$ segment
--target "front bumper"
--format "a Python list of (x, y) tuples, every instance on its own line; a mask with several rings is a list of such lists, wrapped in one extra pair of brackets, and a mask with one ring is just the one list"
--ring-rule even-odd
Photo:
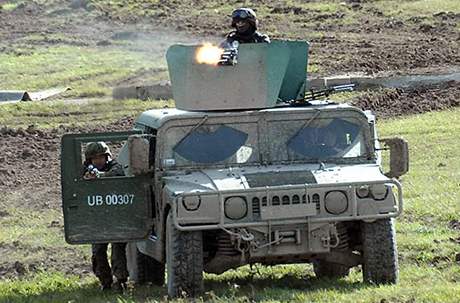
[[(253, 227), (265, 227), (269, 226), (320, 223), (328, 223), (358, 220), (370, 221), (399, 216), (403, 209), (402, 185), (395, 179), (379, 181), (323, 184), (310, 184), (266, 187), (241, 190), (235, 190), (183, 193), (174, 197), (171, 206), (173, 221), (177, 229), (183, 231), (190, 231)], [(231, 220), (225, 216), (225, 202), (227, 198), (236, 196), (244, 198), (247, 203), (247, 215), (240, 220)], [(325, 195), (332, 191), (340, 191), (347, 195), (347, 206), (346, 211), (338, 215), (329, 214), (325, 209)], [(382, 184), (392, 187), (384, 201), (377, 201), (367, 198), (358, 198), (357, 189), (363, 186), (381, 185)], [(196, 210), (186, 210), (183, 200), (192, 198), (200, 202)], [(279, 200), (278, 204), (273, 203)]]

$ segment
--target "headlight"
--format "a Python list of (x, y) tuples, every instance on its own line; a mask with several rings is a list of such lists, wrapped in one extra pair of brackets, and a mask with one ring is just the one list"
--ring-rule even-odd
[(348, 199), (345, 193), (341, 191), (331, 191), (326, 194), (325, 199), (325, 207), (326, 211), (332, 214), (337, 215), (343, 213), (347, 210), (348, 206)]
[(225, 201), (224, 207), (225, 209), (225, 215), (228, 219), (237, 220), (241, 219), (246, 216), (248, 209), (247, 203), (244, 197), (228, 197)]
[(201, 201), (201, 197), (199, 196), (187, 196), (183, 198), (182, 203), (186, 210), (191, 211), (195, 211), (200, 207)]
[(364, 185), (362, 186), (361, 186), (356, 189), (356, 193), (359, 198), (365, 198), (369, 196), (369, 191), (370, 193), (369, 186), (365, 185)]
[(383, 200), (386, 198), (388, 191), (388, 187), (384, 184), (375, 184), (370, 187), (370, 191), (372, 196), (375, 200)]

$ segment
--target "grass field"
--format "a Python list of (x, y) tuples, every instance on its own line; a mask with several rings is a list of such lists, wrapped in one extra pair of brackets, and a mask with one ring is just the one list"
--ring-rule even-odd
[[(405, 208), (396, 225), (400, 265), (400, 283), (396, 285), (377, 286), (361, 283), (361, 271), (356, 268), (347, 279), (336, 281), (315, 279), (311, 265), (291, 265), (271, 267), (245, 267), (219, 275), (205, 275), (206, 294), (197, 302), (324, 302), (403, 303), (460, 302), (460, 230), (452, 228), (452, 223), (460, 221), (460, 108), (450, 110), (378, 121), (381, 137), (402, 136), (408, 140), (410, 148), (410, 172), (402, 178)], [(122, 118), (133, 117), (147, 109), (173, 106), (173, 101), (141, 101), (135, 100), (115, 101), (110, 98), (111, 88), (130, 78), (133, 74), (140, 75), (149, 82), (168, 78), (163, 53), (169, 43), (187, 40), (184, 33), (173, 36), (160, 36), (156, 41), (144, 38), (129, 40), (109, 38), (109, 45), (97, 45), (98, 39), (88, 42), (82, 36), (53, 33), (44, 35), (33, 32), (12, 41), (0, 41), (0, 89), (38, 90), (59, 86), (73, 88), (57, 100), (42, 102), (22, 102), (0, 106), (0, 127), (23, 128), (33, 125), (39, 129), (53, 129), (61, 126), (91, 126), (112, 123)], [(10, 192), (1, 195), (0, 224), (0, 260), (34, 265), (16, 279), (0, 279), (0, 303), (45, 302), (166, 302), (166, 288), (130, 285), (128, 292), (122, 295), (100, 292), (96, 278), (85, 272), (82, 279), (73, 273), (47, 270), (57, 254), (69, 263), (64, 266), (69, 269), (80, 263), (90, 266), (89, 246), (71, 246), (65, 243), (60, 209), (30, 205), (24, 207), (24, 200), (35, 201), (37, 194), (43, 201), (50, 193), (59, 198), (55, 188), (48, 191), (27, 194)], [(340, 0), (316, 1), (284, 0), (276, 4), (269, 1), (188, 1), (141, 1), (102, 0), (89, 2), (90, 9), (85, 13), (96, 16), (109, 12), (114, 19), (135, 16), (153, 20), (164, 14), (169, 18), (178, 10), (182, 14), (176, 18), (186, 32), (188, 22), (204, 15), (215, 20), (209, 24), (223, 24), (212, 29), (217, 34), (228, 30), (228, 16), (235, 6), (257, 6), (266, 32), (275, 37), (297, 37), (300, 30), (311, 38), (320, 39), (330, 34), (316, 25), (340, 24), (348, 26), (359, 23), (368, 8), (377, 8), (387, 20), (409, 22), (414, 16), (429, 24), (435, 22), (435, 14), (445, 12), (460, 14), (459, 0), (362, 1), (363, 10), (356, 10), (342, 4)], [(13, 11), (26, 1), (0, 1), (1, 14)], [(323, 72), (322, 51), (318, 51), (318, 56), (310, 60), (309, 71)], [(339, 33), (336, 38), (346, 40), (361, 39), (358, 33)], [(60, 1), (34, 0), (38, 4), (49, 5)], [(128, 32), (132, 30), (121, 26), (113, 32)], [(275, 12), (278, 6), (289, 8), (287, 12)], [(335, 19), (326, 17), (342, 13), (344, 18)], [(306, 11), (305, 15), (294, 13), (299, 9)], [(356, 95), (341, 95), (341, 100)], [(324, 20), (311, 17), (326, 16)], [(460, 32), (460, 23), (456, 28)]]
[[(19, 90), (38, 90), (55, 87), (68, 87), (72, 89), (63, 96), (78, 98), (99, 97), (111, 95), (111, 87), (116, 86), (118, 82), (141, 70), (156, 69), (160, 72), (152, 72), (143, 80), (153, 82), (163, 79), (167, 79), (166, 63), (163, 57), (163, 52), (151, 52), (147, 49), (129, 48), (130, 44), (134, 45), (134, 43), (120, 43), (120, 45), (111, 47), (67, 46), (44, 47), (40, 45), (32, 49), (25, 46), (16, 48), (14, 52), (6, 53), (0, 53), (0, 80), (2, 84), (2, 89)], [(51, 37), (47, 35), (30, 37), (20, 42), (25, 44), (38, 43), (42, 40), (56, 39), (64, 43), (67, 38)]]

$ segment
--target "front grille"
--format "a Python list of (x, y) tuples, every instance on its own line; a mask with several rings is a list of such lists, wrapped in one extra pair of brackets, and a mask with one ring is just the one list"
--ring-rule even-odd
[(261, 207), (271, 206), (290, 205), (300, 204), (315, 203), (316, 205), (316, 209), (319, 210), (320, 208), (320, 195), (316, 193), (311, 195), (301, 194), (303, 195), (297, 194), (293, 194), (291, 195), (285, 194), (281, 196), (275, 195), (270, 196), (270, 200), (271, 201), (267, 202), (267, 196), (259, 197), (253, 197), (251, 201), (252, 201), (252, 211), (255, 217), (260, 217)]
[(298, 204), (300, 203), (300, 199), (299, 195), (293, 195), (292, 198), (292, 204)]
[(260, 199), (258, 197), (254, 197), (252, 200), (252, 206), (253, 214), (258, 216), (259, 214), (260, 216)]
[(285, 194), (282, 198), (282, 204), (285, 205), (289, 205), (291, 201), (290, 197), (286, 195)]
[(314, 194), (312, 197), (312, 203), (315, 203), (316, 205), (316, 209), (319, 210), (320, 208), (320, 198), (319, 194)]

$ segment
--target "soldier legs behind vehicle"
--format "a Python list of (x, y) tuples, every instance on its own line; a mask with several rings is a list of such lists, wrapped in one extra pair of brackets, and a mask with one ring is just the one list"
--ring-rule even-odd
[(127, 281), (128, 277), (127, 265), (126, 254), (126, 243), (112, 243), (112, 251), (111, 258), (112, 272), (116, 279), (117, 286), (124, 287)]
[(92, 244), (92, 268), (94, 273), (98, 278), (101, 284), (103, 290), (106, 289), (110, 289), (113, 281), (112, 274), (110, 266), (108, 262), (107, 253), (108, 243), (104, 243), (102, 244)]
[(103, 290), (111, 288), (113, 281), (113, 276), (116, 276), (116, 283), (115, 287), (120, 290), (124, 288), (128, 278), (128, 274), (126, 262), (126, 255), (125, 251), (126, 247), (126, 243), (112, 243), (112, 249), (111, 260), (112, 270), (110, 267), (107, 256), (108, 243), (101, 244), (92, 244), (92, 259), (93, 271), (98, 278), (101, 284)]

